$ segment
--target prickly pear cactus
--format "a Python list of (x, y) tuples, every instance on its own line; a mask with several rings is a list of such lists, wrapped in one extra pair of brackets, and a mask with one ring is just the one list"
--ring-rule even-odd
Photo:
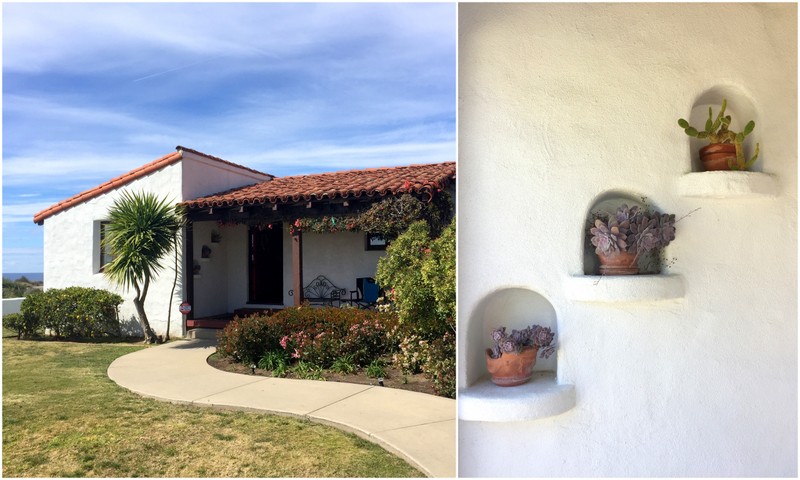
[(709, 106), (709, 116), (706, 121), (704, 130), (698, 130), (690, 125), (687, 120), (682, 118), (678, 120), (678, 124), (688, 136), (699, 139), (706, 140), (711, 144), (718, 143), (733, 143), (736, 147), (736, 158), (729, 159), (729, 168), (732, 170), (747, 170), (752, 166), (758, 157), (760, 148), (759, 144), (756, 145), (755, 154), (748, 160), (745, 158), (742, 146), (746, 137), (752, 132), (755, 126), (755, 122), (751, 120), (747, 124), (742, 132), (737, 133), (729, 129), (731, 119), (730, 115), (724, 115), (727, 105), (727, 100), (724, 99), (720, 110), (715, 120), (713, 114), (713, 110)]

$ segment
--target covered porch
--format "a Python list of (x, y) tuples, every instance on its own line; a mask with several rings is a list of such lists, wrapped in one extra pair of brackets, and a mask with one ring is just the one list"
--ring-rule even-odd
[(455, 176), (455, 163), (446, 163), (279, 178), (186, 202), (188, 224), (184, 240), (184, 284), (185, 296), (192, 309), (185, 317), (185, 328), (222, 328), (236, 315), (241, 316), (262, 311), (274, 311), (308, 302), (314, 304), (339, 306), (343, 303), (365, 306), (365, 296), (377, 291), (377, 286), (368, 282), (375, 275), (378, 259), (385, 254), (386, 242), (382, 235), (365, 233), (353, 223), (361, 214), (383, 199), (409, 194), (424, 202), (430, 202), (447, 189), (452, 189)]

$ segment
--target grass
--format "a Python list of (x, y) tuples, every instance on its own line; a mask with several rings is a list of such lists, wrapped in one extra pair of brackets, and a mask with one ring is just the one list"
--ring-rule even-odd
[(107, 367), (117, 357), (145, 347), (120, 343), (80, 343), (49, 341), (18, 341), (5, 331), (3, 341), (3, 477), (410, 477), (421, 477), (421, 473), (381, 448), (354, 435), (327, 426), (288, 417), (175, 405), (141, 397), (119, 387), (106, 376)]

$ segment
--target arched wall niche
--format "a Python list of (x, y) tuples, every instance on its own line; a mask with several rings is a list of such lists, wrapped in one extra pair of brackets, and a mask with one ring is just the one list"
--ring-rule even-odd
[[(741, 132), (750, 120), (755, 121), (756, 129), (745, 139), (744, 146), (745, 155), (748, 159), (754, 154), (756, 145), (760, 140), (760, 120), (756, 106), (748, 92), (738, 85), (717, 85), (706, 90), (695, 99), (688, 117), (683, 117), (693, 126), (699, 130), (703, 130), (708, 116), (708, 110), (711, 106), (714, 120), (721, 107), (723, 100), (727, 100), (726, 115), (731, 115), (732, 119), (730, 129), (736, 132)], [(709, 144), (706, 140), (701, 140), (684, 135), (688, 142), (689, 156), (691, 160), (690, 171), (697, 172), (704, 171), (699, 157), (699, 149)], [(763, 156), (763, 145), (757, 161), (749, 170), (762, 172)]]
[[(595, 247), (591, 242), (591, 237), (589, 233), (589, 227), (593, 224), (595, 212), (605, 212), (610, 214), (616, 211), (619, 206), (625, 204), (629, 207), (638, 206), (643, 209), (652, 210), (661, 213), (671, 213), (666, 212), (647, 196), (627, 191), (617, 190), (610, 190), (597, 196), (585, 215), (583, 233), (583, 266), (585, 275), (599, 275), (599, 262), (595, 253)], [(641, 274), (647, 274), (660, 273), (662, 261), (660, 253), (652, 252), (640, 257), (638, 262)]]
[[(481, 300), (473, 311), (469, 320), (470, 327), (467, 342), (467, 353), (466, 382), (467, 386), (472, 385), (487, 374), (485, 356), (485, 350), (491, 345), (490, 334), (493, 329), (505, 326), (508, 332), (514, 329), (519, 330), (535, 324), (550, 328), (556, 335), (556, 346), (558, 342), (557, 317), (554, 307), (543, 295), (524, 287), (507, 287), (491, 292)], [(548, 359), (538, 358), (534, 370), (539, 371), (556, 371), (557, 355), (553, 355)]]

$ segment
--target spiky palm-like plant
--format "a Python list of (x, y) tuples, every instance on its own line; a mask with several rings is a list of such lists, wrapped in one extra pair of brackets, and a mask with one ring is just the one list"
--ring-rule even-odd
[(109, 210), (109, 220), (104, 241), (114, 259), (104, 267), (104, 273), (110, 280), (126, 289), (133, 287), (136, 293), (133, 302), (139, 317), (139, 321), (145, 335), (145, 342), (154, 343), (156, 337), (150, 326), (144, 307), (145, 301), (151, 281), (163, 268), (161, 262), (171, 248), (176, 248), (177, 235), (183, 224), (183, 214), (167, 198), (159, 199), (153, 193), (132, 193), (124, 191)]

